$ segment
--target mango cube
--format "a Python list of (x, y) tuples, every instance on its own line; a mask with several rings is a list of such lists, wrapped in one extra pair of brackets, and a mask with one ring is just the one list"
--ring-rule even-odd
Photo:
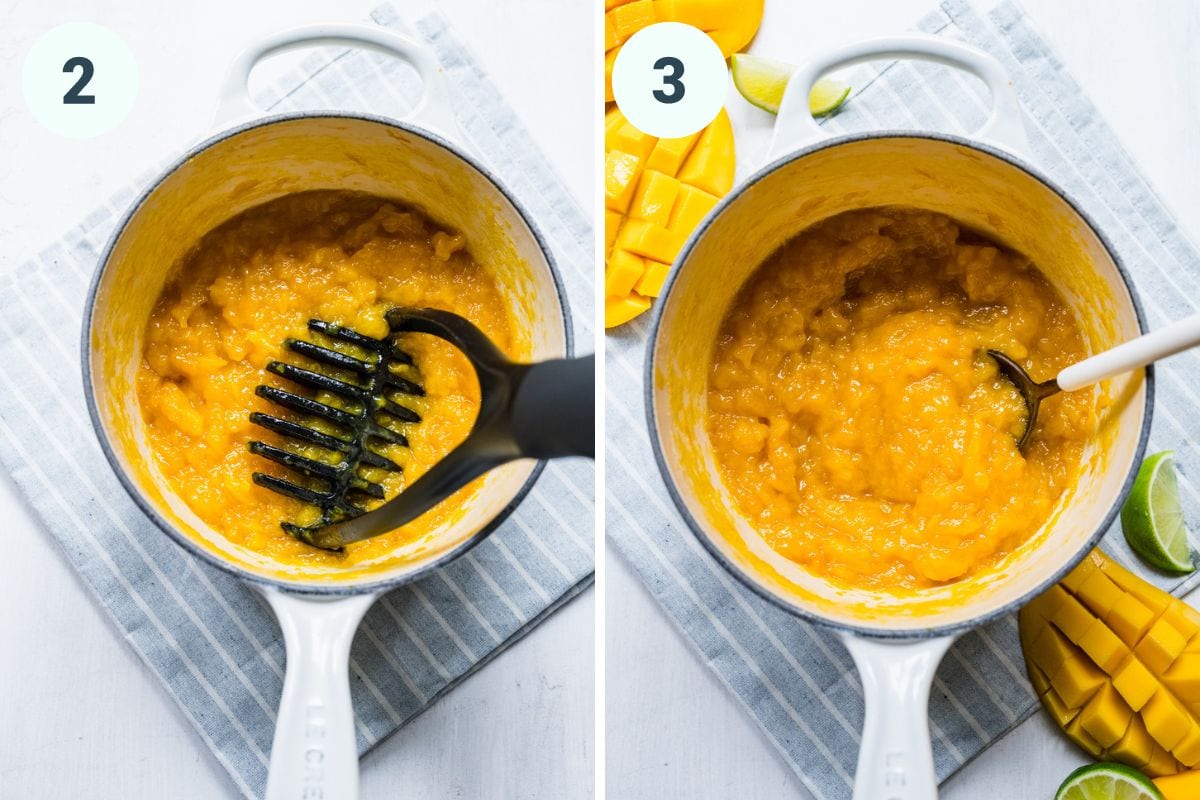
[(711, 0), (657, 0), (662, 10), (662, 19), (674, 21), (686, 21), (690, 24), (703, 30), (712, 31), (735, 24), (740, 14), (738, 4), (715, 2)]
[(1084, 657), (1072, 657), (1065, 661), (1051, 678), (1051, 682), (1063, 700), (1072, 706), (1081, 707), (1106, 681), (1106, 676), (1101, 670)]
[(1090, 613), (1074, 596), (1068, 595), (1051, 618), (1051, 622), (1070, 640), (1078, 644), (1096, 620), (1095, 616)]
[(1096, 619), (1079, 641), (1079, 646), (1091, 659), (1098, 666), (1109, 675), (1113, 675), (1130, 653), (1129, 649), (1112, 630), (1105, 625), (1101, 620)]
[(1106, 756), (1120, 762), (1140, 769), (1149, 763), (1156, 746), (1154, 741), (1147, 731), (1139, 716), (1131, 717), (1130, 725), (1120, 740), (1109, 749)]
[(1184, 738), (1172, 749), (1172, 753), (1179, 762), (1189, 767), (1194, 767), (1200, 763), (1200, 725), (1193, 723)]
[(1128, 659), (1113, 677), (1113, 686), (1131, 708), (1135, 711), (1140, 711), (1158, 689), (1158, 682), (1146, 667), (1135, 656)]
[(1080, 588), (1093, 572), (1101, 569), (1100, 561), (1095, 556), (1095, 551), (1086, 557), (1070, 572), (1065, 576), (1055, 588), (1061, 588), (1074, 595), (1078, 595)]
[(1165, 749), (1156, 745), (1150, 760), (1141, 770), (1149, 776), (1155, 777), (1172, 774), (1180, 771), (1181, 767), (1175, 758)]
[(618, 237), (615, 249), (623, 249), (653, 260), (670, 263), (683, 244), (683, 237), (676, 232), (669, 231), (665, 228), (651, 224), (643, 220), (630, 219), (625, 223)]
[(681, 188), (678, 180), (659, 172), (647, 169), (643, 172), (642, 177), (635, 194), (630, 214), (631, 218), (645, 220), (662, 227), (667, 226)]
[(648, 259), (644, 261), (646, 268), (634, 288), (638, 293), (647, 297), (658, 297), (670, 271), (670, 265)]
[(606, 17), (611, 19), (611, 25), (619, 45), (639, 30), (656, 22), (658, 18), (652, 0), (636, 0), (616, 7), (609, 11)]
[(1052, 620), (1062, 606), (1074, 597), (1064, 588), (1064, 584), (1060, 584), (1053, 586), (1026, 607), (1030, 613), (1035, 613), (1046, 621)]
[(667, 226), (673, 230), (685, 230), (690, 232), (695, 229), (700, 222), (716, 205), (719, 201), (718, 197), (694, 186), (682, 185), (677, 202), (672, 210)]
[(1079, 716), (1075, 716), (1063, 729), (1067, 736), (1078, 745), (1085, 750), (1092, 752), (1098, 752), (1104, 750), (1094, 738), (1083, 728)]
[(1172, 602), (1171, 596), (1139, 578), (1114, 561), (1105, 557), (1098, 565), (1115, 583), (1125, 591), (1135, 597), (1148, 607), (1156, 618), (1162, 614)]
[(1079, 649), (1054, 627), (1047, 624), (1025, 650), (1027, 660), (1041, 671), (1048, 675), (1052, 675), (1062, 663), (1080, 653)]
[(629, 294), (644, 272), (644, 261), (639, 257), (626, 251), (620, 250), (613, 253), (607, 266), (605, 278), (605, 290), (606, 296), (619, 298)]
[(646, 161), (646, 168), (655, 170), (671, 176), (677, 175), (694, 146), (700, 137), (700, 131), (687, 137), (658, 139)]
[(1081, 584), (1075, 594), (1091, 612), (1102, 618), (1106, 616), (1118, 600), (1127, 596), (1103, 571), (1096, 569)]
[(1123, 701), (1111, 684), (1105, 682), (1084, 707), (1079, 716), (1081, 725), (1102, 748), (1109, 748), (1116, 744), (1126, 732), (1134, 711)]
[(728, 116), (723, 110), (703, 132), (699, 141), (678, 175), (682, 181), (717, 196), (724, 195), (733, 184), (735, 167), (733, 134)]
[(617, 237), (622, 219), (621, 213), (609, 210), (605, 211), (605, 219), (606, 251), (610, 251)]
[(1168, 689), (1162, 686), (1140, 712), (1148, 731), (1159, 745), (1168, 751), (1179, 744), (1193, 723), (1192, 718), (1173, 697)]
[(614, 125), (611, 130), (606, 130), (606, 150), (617, 150), (634, 155), (642, 162), (646, 161), (656, 146), (656, 138), (639, 130), (626, 120), (621, 124)]
[(1187, 640), (1165, 620), (1160, 618), (1143, 637), (1135, 649), (1140, 660), (1155, 674), (1164, 674), (1175, 659), (1182, 653)]
[(1079, 714), (1079, 708), (1068, 706), (1053, 688), (1049, 688), (1042, 696), (1042, 700), (1047, 711), (1060, 727), (1064, 727)]
[(1154, 616), (1150, 609), (1137, 598), (1129, 594), (1125, 594), (1117, 600), (1105, 617), (1105, 621), (1124, 642), (1138, 642), (1154, 621)]
[(1182, 702), (1193, 706), (1200, 705), (1200, 653), (1191, 653), (1184, 651), (1172, 664), (1162, 677), (1163, 681)]
[(635, 190), (641, 163), (637, 156), (622, 151), (612, 150), (606, 154), (605, 173), (605, 192), (606, 208), (620, 214), (627, 212)]
[(1049, 678), (1039, 667), (1031, 663), (1027, 665), (1028, 667), (1028, 676), (1036, 694), (1040, 697), (1051, 688)]
[[(1190, 606), (1185, 601), (1173, 597), (1161, 617), (1182, 634), (1195, 631), (1200, 629), (1200, 612)], [(1191, 638), (1190, 634), (1185, 638)]]

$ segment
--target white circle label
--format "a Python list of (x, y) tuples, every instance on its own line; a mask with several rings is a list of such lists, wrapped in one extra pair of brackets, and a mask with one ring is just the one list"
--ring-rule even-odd
[(72, 22), (54, 28), (36, 40), (25, 60), (22, 73), (22, 83), (25, 99), (35, 118), (46, 128), (67, 138), (84, 139), (98, 136), (116, 127), (131, 112), (138, 90), (138, 69), (132, 51), (120, 36), (106, 28), (89, 22)]
[(723, 54), (714, 41), (697, 27), (677, 22), (665, 22), (651, 25), (639, 31), (624, 43), (613, 65), (612, 86), (616, 103), (629, 122), (645, 133), (662, 138), (676, 138), (690, 135), (703, 128), (715, 118), (724, 104), (728, 88), (729, 76)]

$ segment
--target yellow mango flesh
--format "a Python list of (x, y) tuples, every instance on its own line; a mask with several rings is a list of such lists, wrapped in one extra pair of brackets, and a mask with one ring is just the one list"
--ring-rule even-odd
[(724, 109), (702, 132), (676, 139), (659, 139), (636, 130), (615, 107), (606, 116), (605, 198), (606, 268), (605, 283), (606, 305), (605, 326), (612, 327), (623, 324), (649, 309), (651, 298), (658, 296), (666, 280), (670, 266), (697, 225), (734, 184), (735, 151), (732, 127)]
[(755, 35), (762, 19), (764, 0), (605, 0), (605, 25), (606, 73), (605, 86), (606, 102), (612, 102), (611, 75), (612, 65), (622, 44), (641, 29), (659, 22), (682, 22), (703, 30), (714, 40), (726, 58), (744, 48)]
[(1155, 784), (1166, 800), (1195, 800), (1200, 797), (1200, 771), (1189, 771), (1154, 779)]
[[(417, 212), (388, 200), (354, 192), (314, 191), (288, 194), (233, 217), (206, 234), (174, 268), (148, 322), (136, 391), (151, 454), (170, 487), (194, 514), (233, 543), (268, 557), (281, 565), (337, 569), (374, 563), (424, 537), (461, 513), (480, 486), (468, 486), (418, 520), (375, 538), (349, 545), (342, 555), (308, 546), (282, 530), (281, 520), (304, 526), (317, 521), (317, 507), (269, 491), (251, 480), (257, 470), (292, 481), (303, 480), (249, 451), (248, 442), (259, 439), (321, 462), (339, 464), (343, 455), (315, 446), (303, 446), (253, 426), (250, 412), (282, 413), (255, 392), (260, 383), (295, 391), (264, 370), (275, 359), (310, 368), (316, 366), (285, 350), (285, 341), (293, 337), (329, 346), (307, 329), (308, 320), (318, 318), (347, 326), (369, 336), (382, 337), (389, 331), (384, 314), (392, 307), (437, 307), (469, 317), (505, 352), (520, 356), (518, 331), (491, 271), (473, 259), (464, 236), (446, 231)], [(479, 385), (471, 365), (454, 346), (430, 336), (406, 333), (402, 345), (417, 364), (400, 373), (423, 384), (426, 395), (401, 397), (401, 404), (420, 414), (421, 424), (397, 423), (409, 446), (389, 445), (381, 454), (401, 464), (403, 471), (371, 476), (391, 498), (445, 457), (472, 429), (479, 407)], [(316, 401), (338, 404), (338, 399), (307, 391)], [(345, 437), (347, 430), (321, 428), (322, 432)], [(284, 416), (309, 425), (308, 418)]]
[(1200, 798), (1200, 776), (1200, 772), (1183, 772), (1200, 766), (1200, 613), (1132, 574), (1097, 549), (1063, 580), (1022, 609), (1019, 616), (1021, 640), (1030, 679), (1047, 712), (1071, 739), (1095, 758), (1125, 763), (1155, 777), (1184, 773), (1160, 786), (1168, 800)]

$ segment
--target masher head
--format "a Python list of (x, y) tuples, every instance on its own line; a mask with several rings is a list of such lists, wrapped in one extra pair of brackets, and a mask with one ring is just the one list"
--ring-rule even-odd
[(397, 346), (393, 338), (376, 339), (342, 326), (314, 319), (307, 324), (317, 340), (287, 339), (283, 346), (309, 363), (309, 367), (273, 360), (266, 369), (294, 385), (298, 392), (264, 384), (256, 387), (256, 394), (288, 413), (284, 417), (254, 411), (249, 418), (252, 423), (275, 433), (283, 439), (284, 447), (253, 440), (249, 450), (289, 471), (289, 479), (260, 472), (252, 473), (255, 484), (316, 507), (321, 512), (317, 521), (304, 525), (281, 521), (284, 530), (301, 541), (320, 548), (314, 534), (329, 525), (366, 513), (368, 501), (385, 499), (383, 484), (369, 478), (370, 469), (397, 473), (402, 467), (383, 453), (388, 445), (409, 445), (400, 425), (421, 422), (418, 412), (403, 404), (405, 397), (424, 396), (412, 357)]

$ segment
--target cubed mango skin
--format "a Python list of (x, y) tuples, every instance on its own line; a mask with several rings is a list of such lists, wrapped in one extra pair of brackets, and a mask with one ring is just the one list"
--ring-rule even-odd
[(670, 268), (690, 235), (733, 185), (736, 152), (729, 117), (723, 109), (709, 126), (692, 136), (675, 139), (658, 139), (642, 133), (627, 122), (619, 110), (614, 108), (606, 116), (605, 204), (606, 277), (606, 328), (626, 323), (650, 308), (650, 299), (658, 296), (667, 280)]
[[(724, 109), (705, 130), (677, 139), (658, 139), (645, 135), (629, 124), (615, 107), (606, 114), (605, 135), (606, 328), (625, 323), (650, 308), (650, 299), (661, 293), (671, 265), (690, 234), (732, 186), (736, 164), (732, 128)], [(621, 46), (641, 29), (658, 22), (681, 22), (700, 29), (711, 37), (726, 58), (748, 46), (762, 20), (765, 0), (604, 0), (605, 103), (613, 102), (611, 75)], [(612, 255), (622, 249), (647, 265), (627, 292), (613, 294), (627, 283), (631, 259)], [(614, 264), (618, 274), (608, 275)]]
[(1128, 764), (1155, 778), (1180, 773), (1186, 777), (1162, 779), (1176, 794), (1163, 790), (1167, 800), (1200, 800), (1200, 776), (1200, 747), (1200, 613), (1129, 572), (1097, 549), (1063, 580), (1020, 610), (1019, 621), (1021, 640), (1031, 681), (1047, 712), (1070, 739), (1095, 758)]

